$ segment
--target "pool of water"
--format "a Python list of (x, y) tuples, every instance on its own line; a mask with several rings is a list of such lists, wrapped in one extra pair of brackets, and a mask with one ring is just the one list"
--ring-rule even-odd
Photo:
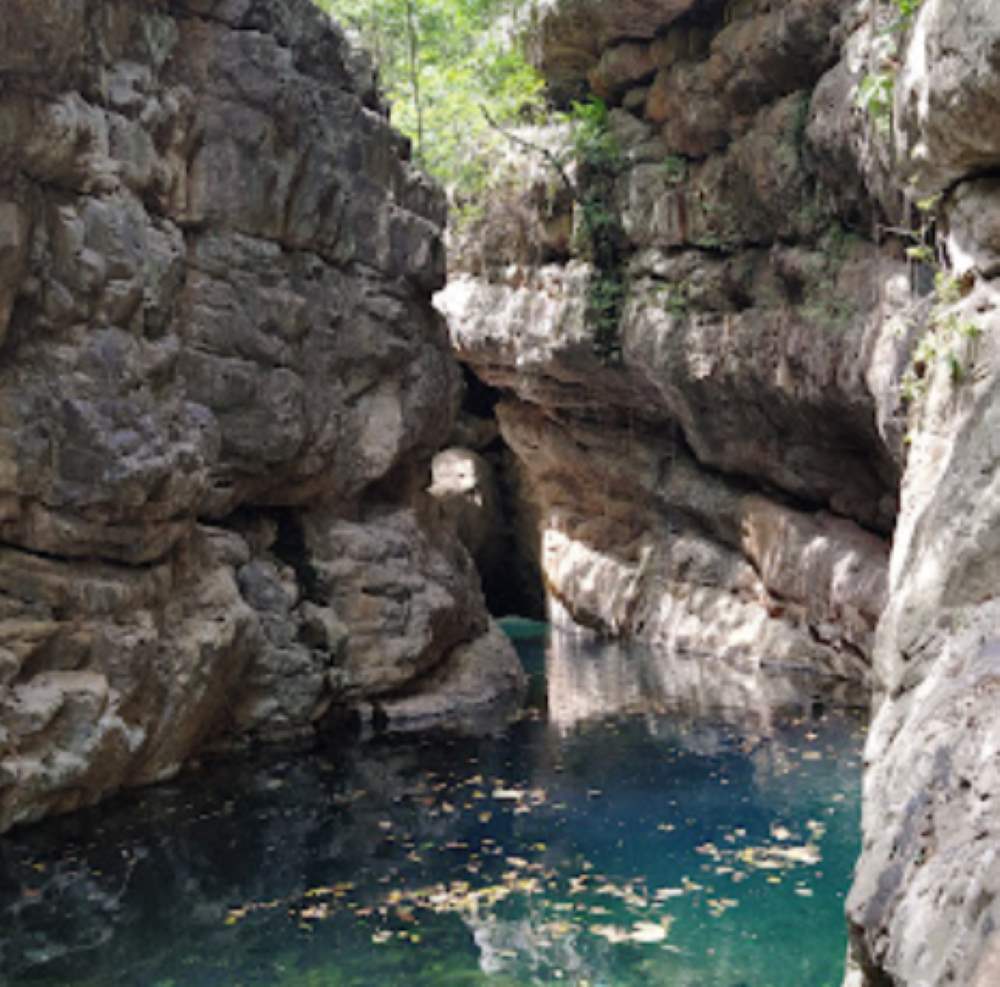
[(864, 717), (851, 700), (803, 674), (734, 668), (704, 659), (671, 660), (634, 648), (597, 644), (521, 622), (508, 625), (533, 675), (533, 709), (509, 730), (483, 737), (370, 738), (358, 744), (217, 762), (167, 784), (122, 796), (110, 804), (0, 839), (0, 981), (4, 986), (279, 987), (453, 987), (573, 984), (579, 987), (834, 987), (840, 983), (845, 945), (843, 900), (858, 847), (859, 763)]

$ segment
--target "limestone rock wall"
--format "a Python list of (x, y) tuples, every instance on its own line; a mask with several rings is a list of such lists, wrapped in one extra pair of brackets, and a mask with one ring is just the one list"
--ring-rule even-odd
[[(466, 677), (456, 700), (469, 710), (521, 687), (516, 659), (491, 630), (471, 563), (424, 496), (431, 457), (450, 432), (459, 384), (444, 325), (428, 298), (444, 279), (443, 194), (408, 164), (407, 142), (389, 127), (369, 67), (307, 0), (9, 0), (0, 29), (0, 829), (168, 774), (205, 743), (309, 733), (330, 707), (418, 693), (429, 674), (445, 680), (450, 662)], [(475, 686), (476, 656), (490, 666)]]
[[(558, 98), (597, 93), (609, 105), (608, 128), (620, 150), (616, 177), (601, 205), (620, 227), (619, 271), (600, 270), (581, 239), (582, 211), (538, 158), (526, 171), (525, 193), (518, 204), (505, 195), (479, 229), (477, 249), (458, 252), (441, 300), (460, 359), (504, 395), (497, 415), (504, 438), (519, 459), (525, 516), (534, 520), (534, 551), (552, 607), (591, 628), (650, 640), (673, 651), (805, 666), (858, 679), (868, 676), (876, 624), (886, 599), (886, 572), (904, 449), (905, 414), (898, 388), (911, 341), (890, 319), (914, 303), (902, 249), (873, 235), (898, 203), (874, 194), (885, 168), (853, 98), (865, 68), (866, 22), (858, 6), (834, 0), (706, 2), (610, 5), (581, 3), (539, 3), (530, 35), (533, 52)], [(593, 317), (594, 291), (624, 294), (612, 358), (602, 351)], [(558, 248), (550, 234), (561, 218), (575, 229)]]
[(890, 601), (878, 631), (876, 654), (877, 708), (866, 752), (863, 852), (848, 905), (855, 965), (849, 982), (866, 985), (993, 985), (1000, 979), (1000, 812), (1000, 719), (997, 714), (1000, 656), (998, 636), (1000, 564), (997, 438), (1000, 409), (1000, 292), (996, 224), (1000, 215), (1000, 192), (991, 176), (1000, 166), (996, 124), (1000, 103), (1000, 12), (993, 3), (925, 0), (902, 44), (896, 85), (893, 142), (900, 181), (913, 180), (920, 195), (941, 194), (939, 239), (951, 265), (954, 289), (932, 318), (927, 338), (939, 356), (928, 361), (925, 391), (915, 409), (890, 574)]
[[(986, 987), (1000, 982), (1000, 867), (996, 800), (1000, 791), (998, 470), (1000, 210), (1000, 8), (989, 0), (923, 0), (908, 19), (895, 2), (807, 0), (658, 4), (629, 28), (630, 6), (547, 1), (538, 4), (535, 55), (560, 99), (595, 92), (607, 100), (624, 159), (609, 206), (623, 230), (624, 305), (615, 360), (601, 359), (584, 303), (596, 273), (579, 251), (553, 257), (542, 236), (522, 237), (520, 251), (471, 258), (449, 283), (444, 302), (461, 357), (506, 395), (497, 412), (503, 434), (520, 459), (536, 532), (539, 564), (554, 610), (602, 630), (649, 638), (676, 654), (756, 655), (859, 675), (869, 664), (875, 711), (866, 755), (863, 849), (849, 901), (851, 987)], [(538, 212), (551, 225), (555, 201)]]

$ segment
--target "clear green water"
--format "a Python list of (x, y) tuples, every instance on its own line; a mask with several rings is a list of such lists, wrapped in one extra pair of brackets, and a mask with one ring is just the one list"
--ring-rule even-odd
[[(833, 987), (840, 983), (845, 942), (842, 908), (857, 845), (862, 712), (846, 709), (805, 676), (757, 678), (701, 662), (674, 663), (634, 650), (547, 639), (539, 625), (509, 626), (534, 676), (535, 710), (501, 735), (479, 738), (372, 739), (355, 747), (221, 762), (172, 782), (0, 841), (0, 981), (4, 986), (279, 987), (456, 987), (558, 984), (597, 987)], [(548, 706), (540, 683), (548, 669)]]

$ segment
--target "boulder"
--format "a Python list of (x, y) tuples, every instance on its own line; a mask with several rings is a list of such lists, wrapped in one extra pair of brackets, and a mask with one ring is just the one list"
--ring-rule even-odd
[[(488, 621), (474, 570), (463, 551), (418, 512), (433, 455), (451, 432), (461, 379), (430, 295), (444, 280), (445, 194), (410, 165), (408, 141), (390, 127), (368, 63), (310, 0), (186, 0), (148, 5), (109, 0), (59, 3), (11, 1), (0, 28), (0, 333), (0, 779), (0, 828), (95, 801), (120, 787), (166, 777), (204, 747), (313, 734), (329, 706), (404, 687), (486, 632)], [(321, 580), (322, 568), (347, 566), (336, 586)], [(364, 576), (380, 564), (383, 579), (374, 591)]]

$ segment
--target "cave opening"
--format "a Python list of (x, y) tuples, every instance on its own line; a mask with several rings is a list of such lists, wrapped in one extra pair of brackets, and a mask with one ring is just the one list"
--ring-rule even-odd
[[(446, 449), (440, 456), (446, 457), (453, 453), (468, 454), (469, 468), (476, 470), (478, 488), (470, 493), (466, 503), (454, 503), (444, 509), (455, 520), (459, 536), (470, 550), (479, 572), (487, 609), (495, 617), (516, 616), (537, 620), (545, 618), (545, 596), (538, 560), (537, 528), (517, 457), (505, 442), (496, 417), (496, 408), (504, 398), (504, 392), (483, 380), (463, 364), (463, 395), (461, 407), (451, 441), (456, 450)], [(480, 516), (475, 520), (469, 519), (469, 512)]]

